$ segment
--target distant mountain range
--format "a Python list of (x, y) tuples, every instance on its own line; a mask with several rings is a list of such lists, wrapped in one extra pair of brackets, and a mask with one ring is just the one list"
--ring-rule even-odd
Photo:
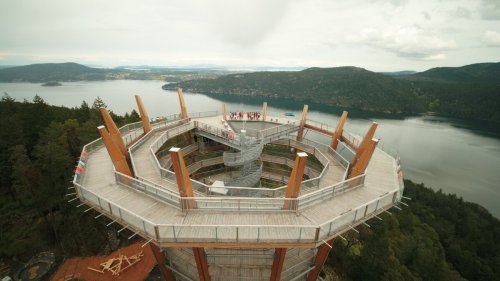
[(292, 72), (260, 72), (241, 74), (233, 74), (211, 79), (194, 80), (165, 85), (162, 89), (171, 90), (182, 87), (185, 91), (210, 94), (219, 94), (251, 96), (292, 100), (307, 103), (313, 103), (359, 109), (367, 111), (394, 113), (416, 113), (435, 112), (442, 115), (462, 118), (483, 119), (500, 122), (500, 63), (483, 63), (457, 67), (449, 67), (435, 68), (419, 73), (404, 72), (400, 73), (378, 73), (355, 67), (313, 68)]
[(484, 63), (468, 65), (461, 67), (440, 67), (421, 72), (406, 71), (377, 73), (358, 67), (312, 68), (297, 71), (261, 71), (248, 73), (234, 72), (205, 65), (196, 69), (176, 67), (124, 66), (112, 69), (87, 67), (76, 63), (46, 63), (12, 67), (0, 68), (0, 82), (26, 82), (43, 83), (50, 82), (114, 80), (119, 79), (144, 80), (150, 79), (163, 80), (172, 83), (163, 86), (163, 89), (172, 90), (182, 87), (185, 91), (230, 96), (259, 97), (265, 99), (284, 99), (304, 103), (313, 103), (375, 112), (412, 114), (432, 112), (447, 116), (475, 119), (482, 119), (500, 122), (500, 63)]
[(66, 63), (52, 63), (34, 64), (30, 65), (0, 68), (0, 82), (24, 82), (41, 83), (57, 81), (57, 82), (80, 81), (97, 81), (122, 79), (135, 80), (162, 80), (170, 82), (176, 82), (188, 79), (213, 78), (225, 74), (232, 73), (228, 71), (218, 70), (207, 71), (206, 69), (190, 69), (170, 68), (154, 67), (146, 66), (136, 67), (100, 68), (94, 68), (71, 62)]

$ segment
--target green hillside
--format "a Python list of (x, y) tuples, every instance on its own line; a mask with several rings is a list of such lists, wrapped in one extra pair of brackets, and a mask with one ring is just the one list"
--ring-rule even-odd
[(18, 81), (27, 82), (67, 81), (92, 80), (105, 80), (109, 70), (91, 68), (75, 63), (67, 62), (69, 63), (51, 63), (37, 64), (0, 69), (0, 82), (14, 82)]
[(0, 82), (30, 82), (35, 83), (81, 81), (96, 81), (124, 79), (129, 80), (159, 80), (171, 82), (175, 82), (192, 79), (209, 78), (214, 78), (230, 72), (221, 70), (193, 69), (161, 68), (155, 67), (140, 69), (136, 69), (116, 68), (112, 69), (106, 68), (93, 68), (71, 62), (66, 63), (48, 63), (11, 67), (0, 68)]
[(163, 89), (174, 89), (181, 86), (186, 91), (205, 93), (223, 93), (235, 95), (258, 96), (273, 98), (283, 98), (310, 103), (326, 104), (343, 107), (360, 109), (368, 111), (374, 111), (394, 113), (417, 113), (425, 110), (425, 100), (418, 96), (408, 83), (383, 74), (371, 72), (361, 68), (351, 67), (341, 67), (337, 68), (311, 68), (296, 72), (261, 72), (229, 75), (210, 80), (199, 80), (187, 81), (175, 84), (165, 85)]
[(376, 112), (397, 113), (415, 113), (436, 112), (442, 115), (461, 118), (482, 119), (500, 122), (500, 74), (500, 63), (485, 63), (453, 68), (436, 68), (423, 72), (410, 75), (386, 75), (355, 67), (311, 68), (296, 72), (260, 72), (228, 75), (213, 79), (192, 80), (162, 86), (164, 89), (173, 90), (181, 86), (185, 91), (211, 94), (219, 94), (253, 96), (268, 98), (281, 98), (308, 103), (314, 103)]

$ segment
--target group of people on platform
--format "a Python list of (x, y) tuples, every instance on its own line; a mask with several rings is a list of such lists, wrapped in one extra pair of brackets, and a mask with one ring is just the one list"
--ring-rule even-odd
[(251, 121), (255, 120), (259, 120), (261, 115), (260, 112), (230, 112), (229, 117), (232, 120), (251, 120)]

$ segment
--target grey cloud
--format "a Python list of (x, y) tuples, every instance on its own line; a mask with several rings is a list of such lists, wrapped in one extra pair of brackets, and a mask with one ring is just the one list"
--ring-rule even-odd
[(410, 26), (408, 27), (401, 27), (395, 30), (383, 31), (371, 28), (363, 31), (360, 35), (349, 38), (349, 41), (358, 45), (365, 45), (373, 48), (386, 50), (395, 54), (398, 56), (416, 60), (440, 60), (446, 57), (445, 52), (456, 48), (456, 43), (452, 40), (446, 40), (436, 35), (417, 26)]
[(500, 20), (500, 1), (498, 0), (482, 0), (480, 9), (481, 17), (482, 19), (489, 20)]
[(500, 47), (500, 34), (499, 32), (491, 31), (486, 31), (483, 35), (481, 39), (482, 43), (486, 45), (488, 47)]
[(397, 7), (404, 6), (408, 3), (408, 0), (369, 0), (370, 2), (375, 3), (388, 3), (392, 4), (392, 5)]
[(250, 1), (236, 0), (234, 1), (217, 1), (211, 7), (213, 20), (211, 21), (216, 32), (220, 33), (224, 40), (229, 43), (244, 47), (251, 47), (257, 45), (269, 35), (273, 31), (284, 16), (286, 15), (290, 2), (283, 0), (274, 1), (260, 0)]
[(462, 7), (458, 7), (453, 11), (451, 12), (451, 16), (455, 18), (461, 18), (470, 19), (471, 17), (471, 13), (469, 9)]
[(426, 20), (430, 20), (431, 18), (431, 16), (428, 12), (424, 11), (420, 13), (424, 16), (424, 17)]

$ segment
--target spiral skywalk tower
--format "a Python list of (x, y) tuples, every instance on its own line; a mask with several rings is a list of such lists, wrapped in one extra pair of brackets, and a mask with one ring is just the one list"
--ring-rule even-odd
[[(145, 240), (144, 247), (151, 247), (165, 280), (316, 280), (336, 237), (366, 222), (400, 203), (404, 188), (398, 159), (376, 147), (379, 140), (374, 138), (377, 124), (373, 122), (364, 137), (353, 135), (343, 129), (347, 119), (347, 112), (343, 113), (335, 127), (308, 119), (306, 105), (299, 120), (267, 114), (267, 103), (264, 103), (258, 119), (252, 120), (258, 129), (253, 132), (230, 129), (225, 105), (222, 113), (214, 112), (187, 113), (182, 90), (178, 91), (180, 111), (152, 123), (140, 97), (136, 97), (142, 121), (117, 128), (106, 109), (101, 110), (105, 125), (98, 128), (102, 137), (84, 146), (73, 181), (77, 199), (100, 219), (106, 218), (107, 225), (120, 224), (120, 233), (128, 233), (129, 238), (140, 236)], [(322, 135), (326, 143), (306, 138), (305, 130)], [(206, 179), (224, 179), (224, 185), (215, 185)], [(277, 174), (266, 167), (280, 167), (281, 174)], [(276, 185), (255, 185), (263, 179)], [(204, 143), (210, 143), (211, 154), (205, 152)], [(222, 167), (239, 167), (236, 172)]]

